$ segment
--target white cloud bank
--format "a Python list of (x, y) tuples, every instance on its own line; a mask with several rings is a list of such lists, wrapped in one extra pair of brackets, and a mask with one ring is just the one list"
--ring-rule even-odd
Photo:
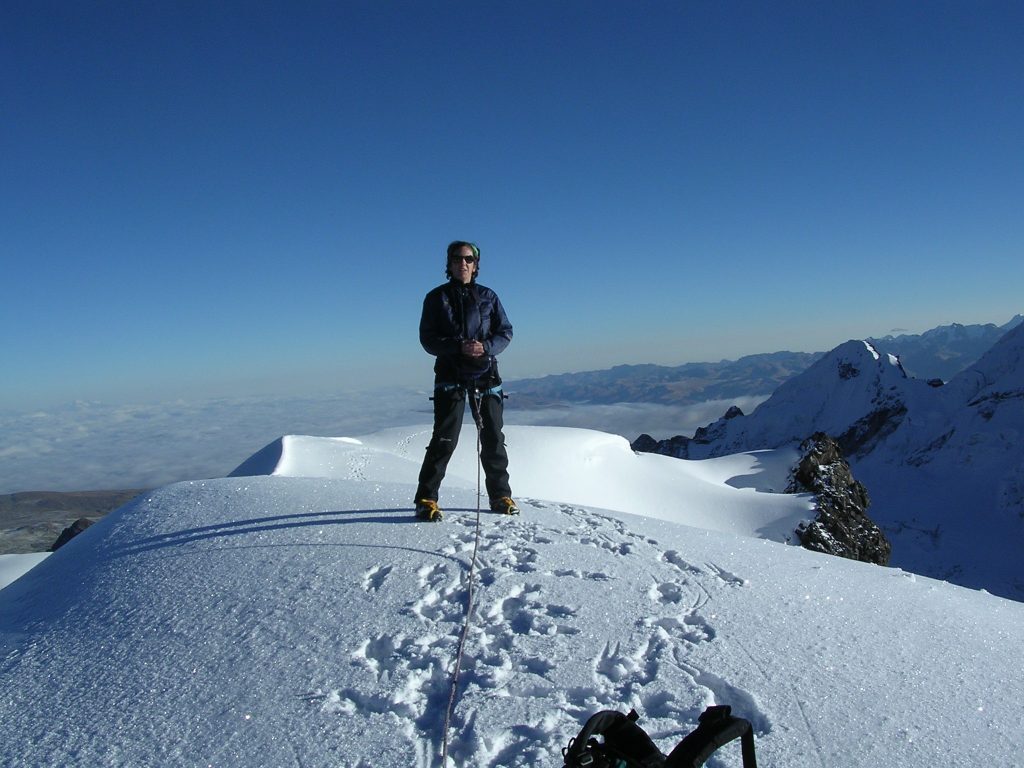
[[(336, 435), (367, 433), (394, 426), (429, 423), (432, 417), (428, 392), (409, 389), (385, 389), (317, 398), (253, 398), (115, 406), (85, 401), (54, 410), (0, 414), (0, 494), (32, 490), (61, 491), (155, 487), (180, 480), (223, 476), (259, 447), (285, 434)], [(517, 410), (514, 396), (506, 404), (506, 422), (521, 425), (571, 426), (606, 431), (633, 440), (644, 431), (658, 438), (691, 433), (694, 429), (718, 418), (733, 400), (678, 407), (647, 404), (573, 406), (565, 409)], [(753, 408), (762, 398), (750, 398), (740, 406)]]

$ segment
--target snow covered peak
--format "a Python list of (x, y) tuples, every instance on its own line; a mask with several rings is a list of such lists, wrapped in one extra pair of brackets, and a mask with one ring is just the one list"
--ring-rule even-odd
[(810, 368), (816, 370), (817, 383), (833, 379), (829, 372), (834, 370), (839, 379), (846, 381), (865, 375), (873, 382), (889, 381), (906, 378), (906, 373), (895, 355), (882, 353), (877, 346), (866, 340), (850, 340), (827, 353)]
[(690, 457), (717, 456), (738, 452), (797, 444), (815, 432), (822, 431), (838, 439), (848, 453), (862, 449), (876, 438), (878, 429), (871, 429), (873, 423), (886, 430), (905, 413), (906, 392), (919, 384), (909, 379), (896, 356), (881, 353), (871, 342), (860, 340), (851, 340), (835, 348), (814, 363), (808, 370), (784, 383), (750, 415), (720, 422), (708, 429), (705, 447), (691, 446)]
[(806, 371), (783, 384), (749, 416), (717, 421), (686, 444), (689, 459), (791, 445), (821, 430), (837, 440), (872, 498), (871, 515), (893, 542), (893, 562), (910, 569), (1024, 599), (1024, 584), (1021, 580), (1020, 543), (1024, 530), (1024, 464), (1019, 446), (1024, 435), (1024, 325), (1018, 325), (1004, 335), (978, 362), (938, 389), (906, 375), (897, 357), (885, 353), (879, 344), (850, 341), (829, 352)]

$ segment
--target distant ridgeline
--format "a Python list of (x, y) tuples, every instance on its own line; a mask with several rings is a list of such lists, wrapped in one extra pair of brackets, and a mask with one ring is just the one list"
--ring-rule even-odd
[[(506, 388), (514, 393), (516, 408), (535, 408), (562, 403), (612, 404), (619, 403), (648, 403), (682, 405), (718, 400), (770, 394), (787, 380), (804, 371), (825, 353), (813, 353), (781, 351), (747, 356), (734, 361), (690, 363), (678, 366), (642, 365), (623, 365), (603, 370), (567, 373), (509, 382)], [(935, 328), (919, 335), (890, 336), (869, 340), (877, 347), (897, 355), (909, 375), (924, 379), (948, 379), (974, 362), (1006, 332), (1021, 323), (1024, 317), (1018, 315), (1003, 326), (954, 324)]]
[(564, 403), (589, 404), (648, 403), (681, 405), (767, 394), (773, 391), (783, 382), (804, 370), (819, 357), (821, 353), (778, 352), (747, 356), (735, 361), (722, 361), (715, 363), (692, 363), (671, 367), (650, 364), (642, 365), (623, 365), (604, 370), (550, 375), (542, 378), (515, 380), (506, 386), (513, 394), (516, 408), (535, 408)]
[(924, 379), (937, 379), (948, 380), (975, 362), (1006, 333), (1024, 322), (1024, 316), (1017, 314), (1005, 325), (983, 324), (968, 325), (954, 324), (934, 328), (919, 335), (888, 336), (867, 339), (876, 347), (897, 355), (908, 376)]

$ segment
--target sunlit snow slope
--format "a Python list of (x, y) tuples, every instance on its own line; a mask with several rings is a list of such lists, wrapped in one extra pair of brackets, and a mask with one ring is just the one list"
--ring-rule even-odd
[[(758, 451), (691, 463), (652, 454), (636, 454), (623, 437), (596, 431), (572, 428), (511, 426), (505, 428), (514, 493), (632, 513), (713, 530), (785, 541), (790, 538), (799, 522), (812, 516), (810, 497), (781, 494), (789, 470), (797, 457), (795, 450)], [(232, 475), (267, 474), (292, 477), (311, 477), (373, 481), (407, 478), (414, 483), (430, 433), (429, 426), (417, 430), (406, 427), (386, 430), (359, 439), (287, 436), (275, 441), (238, 468)], [(441, 493), (457, 488), (476, 490), (475, 428), (467, 425), (462, 431), (459, 448), (452, 461)]]
[[(808, 501), (754, 490), (777, 486), (782, 458), (773, 452), (700, 463), (636, 456), (617, 438), (580, 430), (518, 428), (508, 434), (521, 517), (481, 515), (475, 602), (449, 736), (452, 766), (560, 766), (561, 749), (589, 715), (603, 708), (636, 709), (664, 752), (692, 729), (705, 705), (725, 702), (754, 724), (761, 766), (852, 766), (1019, 765), (1024, 732), (1019, 715), (1024, 605), (893, 570), (851, 562), (752, 537), (805, 510)], [(426, 431), (406, 428), (355, 439), (286, 438), (252, 457), (233, 478), (168, 485), (113, 513), (0, 593), (0, 765), (149, 766), (438, 766), (454, 656), (465, 619), (469, 569), (477, 528), (472, 432), (459, 450), (443, 498), (448, 513), (443, 524), (415, 522), (409, 505)], [(738, 752), (725, 751), (718, 765), (739, 765)]]

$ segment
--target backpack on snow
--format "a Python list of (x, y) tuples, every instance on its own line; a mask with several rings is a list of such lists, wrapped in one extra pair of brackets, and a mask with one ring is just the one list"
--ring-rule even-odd
[[(731, 708), (727, 706), (710, 706), (700, 715), (698, 728), (688, 735), (666, 757), (657, 747), (645, 731), (635, 723), (640, 718), (634, 709), (626, 715), (616, 711), (604, 710), (590, 717), (578, 735), (562, 750), (565, 768), (700, 768), (718, 748), (736, 739), (741, 738), (743, 768), (756, 768), (756, 763), (752, 725), (747, 720), (731, 716)], [(603, 736), (603, 741), (598, 741), (597, 736)]]

